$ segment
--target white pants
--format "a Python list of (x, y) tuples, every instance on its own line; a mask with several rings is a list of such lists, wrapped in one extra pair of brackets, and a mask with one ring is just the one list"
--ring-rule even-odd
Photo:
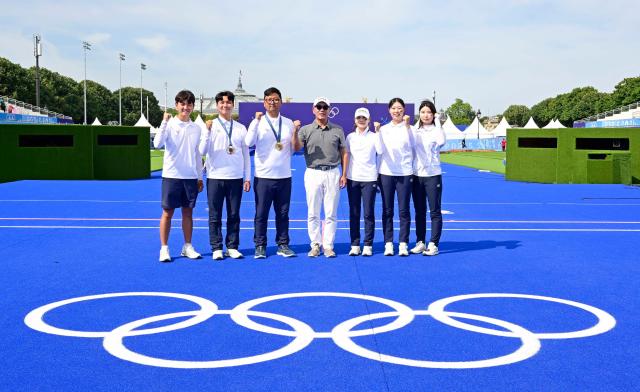
[[(325, 171), (313, 169), (306, 169), (304, 179), (308, 209), (308, 231), (311, 243), (321, 244), (325, 248), (333, 248), (337, 224), (337, 208), (339, 203), (340, 191), (339, 184), (340, 172), (338, 168)], [(322, 222), (320, 216), (321, 209), (323, 204), (325, 217), (324, 236), (322, 234)]]

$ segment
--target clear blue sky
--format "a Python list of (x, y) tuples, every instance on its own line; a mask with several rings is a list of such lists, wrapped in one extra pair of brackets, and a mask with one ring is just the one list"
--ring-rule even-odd
[(118, 52), (126, 54), (122, 74), (123, 86), (140, 86), (140, 62), (148, 65), (142, 84), (164, 102), (164, 82), (168, 82), (169, 98), (183, 87), (210, 96), (221, 90), (235, 89), (240, 68), (245, 89), (259, 96), (265, 88), (274, 84), (295, 101), (309, 101), (320, 94), (339, 102), (359, 102), (364, 97), (385, 102), (396, 95), (414, 103), (437, 92), (437, 106), (446, 108), (458, 97), (487, 114), (501, 114), (509, 104), (533, 105), (543, 99), (587, 85), (609, 93), (622, 78), (638, 76), (639, 61), (637, 16), (640, 12), (639, 1), (426, 1), (391, 0), (335, 1), (119, 1), (93, 2), (5, 1), (1, 8), (0, 55), (27, 67), (34, 65), (32, 35), (39, 32), (43, 39), (42, 66), (79, 80), (83, 80), (83, 39), (94, 45), (87, 58), (87, 77), (115, 91), (119, 86)]

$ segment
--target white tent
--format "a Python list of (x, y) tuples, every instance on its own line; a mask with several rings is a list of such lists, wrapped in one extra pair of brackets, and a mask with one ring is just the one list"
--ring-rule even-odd
[(464, 136), (463, 132), (461, 131), (455, 126), (450, 117), (448, 117), (444, 124), (443, 123), (442, 127), (445, 133), (446, 139), (447, 140), (461, 140), (465, 137)]
[(497, 127), (493, 129), (493, 132), (494, 136), (499, 137), (506, 137), (506, 130), (513, 127), (508, 123), (507, 119), (503, 116)]
[(196, 124), (203, 130), (206, 130), (206, 125), (202, 118), (201, 118), (199, 114), (194, 122)]
[(134, 126), (141, 127), (149, 127), (153, 128), (151, 124), (148, 121), (145, 116), (141, 114), (141, 116)]
[(150, 131), (150, 135), (154, 135), (156, 134), (156, 130), (148, 121), (145, 116), (141, 114), (141, 116), (134, 126), (139, 127), (148, 127)]
[(557, 118), (555, 121), (555, 126), (553, 127), (558, 128), (566, 128)]
[(548, 124), (541, 128), (544, 129), (553, 129), (557, 128), (556, 123), (554, 119), (552, 119)]
[(473, 122), (463, 131), (464, 138), (468, 140), (477, 139), (484, 139), (493, 138), (494, 134), (486, 130), (486, 128), (479, 122), (478, 118), (474, 118)]
[(104, 125), (99, 121), (100, 120), (96, 117), (94, 121), (91, 125), (94, 126), (99, 126)]
[(531, 116), (530, 118), (526, 124), (523, 128), (526, 129), (539, 129), (539, 127), (535, 122)]

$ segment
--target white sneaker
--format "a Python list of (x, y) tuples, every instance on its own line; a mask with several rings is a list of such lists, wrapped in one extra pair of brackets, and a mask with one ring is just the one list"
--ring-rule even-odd
[(408, 256), (409, 254), (408, 247), (407, 243), (403, 242), (400, 242), (399, 244), (399, 248), (398, 255), (401, 256)]
[(423, 241), (418, 241), (415, 246), (416, 247), (412, 248), (410, 252), (413, 254), (419, 254), (423, 253), (426, 249), (425, 245)]
[(181, 252), (181, 256), (185, 256), (188, 258), (193, 259), (197, 259), (201, 257), (201, 254), (196, 251), (190, 243), (185, 243), (183, 247)]
[(224, 259), (224, 255), (222, 250), (214, 250), (212, 254), (212, 259), (215, 260), (222, 260)]
[(386, 242), (385, 245), (384, 256), (393, 256), (394, 254), (394, 250), (393, 243), (391, 242)]
[(243, 254), (236, 249), (227, 249), (226, 256), (228, 256), (232, 258), (233, 259), (239, 259), (244, 257)]
[(360, 254), (360, 246), (351, 246), (351, 249), (349, 253), (349, 256), (356, 256)]
[(437, 246), (432, 242), (429, 242), (429, 243), (426, 250), (423, 253), (424, 256), (433, 256), (438, 255), (439, 251)]
[(372, 251), (372, 246), (365, 246), (363, 247), (362, 256), (372, 256), (373, 252)]
[(160, 250), (159, 257), (159, 261), (162, 262), (170, 262), (172, 261), (169, 251), (168, 246), (162, 246)]

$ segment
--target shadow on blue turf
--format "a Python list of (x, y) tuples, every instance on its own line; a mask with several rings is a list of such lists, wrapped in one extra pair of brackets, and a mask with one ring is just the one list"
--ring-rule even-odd
[(498, 248), (511, 249), (515, 249), (521, 246), (521, 242), (516, 240), (504, 241), (480, 240), (481, 241), (465, 242), (455, 242), (451, 241), (441, 242), (439, 248), (439, 253), (442, 254), (466, 252)]

